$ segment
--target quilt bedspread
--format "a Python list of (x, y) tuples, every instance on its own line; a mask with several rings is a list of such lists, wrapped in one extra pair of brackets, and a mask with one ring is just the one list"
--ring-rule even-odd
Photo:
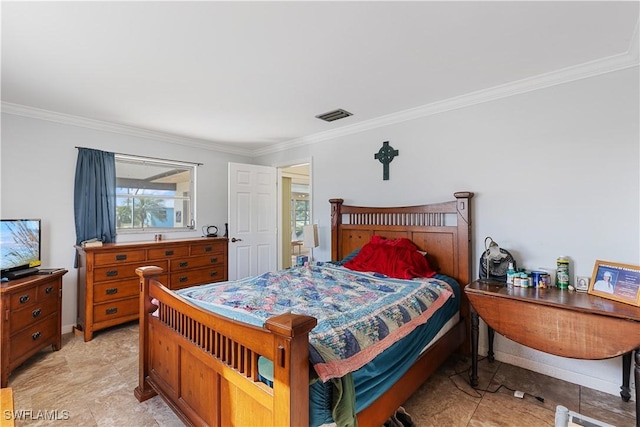
[(446, 282), (435, 279), (416, 279), (408, 280), (394, 279), (372, 273), (356, 272), (334, 264), (317, 262), (305, 267), (297, 267), (240, 280), (204, 285), (177, 291), (179, 295), (204, 308), (227, 317), (261, 327), (269, 317), (287, 312), (312, 316), (318, 320), (317, 326), (310, 333), (310, 359), (319, 377), (323, 382), (357, 370), (391, 345), (408, 334), (419, 325), (426, 323), (430, 316), (454, 294)]

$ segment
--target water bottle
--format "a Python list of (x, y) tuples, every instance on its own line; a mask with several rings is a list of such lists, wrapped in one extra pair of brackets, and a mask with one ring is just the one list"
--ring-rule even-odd
[(506, 282), (507, 286), (514, 286), (514, 279), (516, 272), (514, 268), (513, 262), (509, 262), (507, 271), (506, 272)]

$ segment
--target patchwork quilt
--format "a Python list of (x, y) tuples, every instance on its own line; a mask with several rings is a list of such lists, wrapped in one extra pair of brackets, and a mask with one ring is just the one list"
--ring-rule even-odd
[(261, 327), (269, 317), (288, 312), (313, 316), (319, 321), (310, 334), (310, 359), (320, 379), (324, 382), (357, 370), (394, 343), (428, 320), (434, 312), (453, 296), (453, 291), (446, 282), (432, 278), (394, 279), (375, 273), (357, 272), (334, 264), (317, 262), (305, 267), (296, 267), (241, 280), (209, 284), (175, 291), (180, 295), (195, 304), (226, 317)]

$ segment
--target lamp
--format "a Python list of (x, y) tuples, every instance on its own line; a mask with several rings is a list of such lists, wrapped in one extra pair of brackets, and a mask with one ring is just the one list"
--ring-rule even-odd
[(317, 224), (311, 224), (303, 226), (303, 246), (310, 249), (311, 256), (310, 259), (313, 259), (312, 253), (312, 249), (319, 246), (318, 235), (318, 229)]
[(317, 224), (307, 225), (303, 226), (303, 245), (308, 248), (314, 248), (319, 246), (318, 239), (318, 231)]
[(485, 251), (483, 255), (485, 259), (485, 265), (486, 277), (480, 280), (487, 281), (491, 281), (490, 274), (489, 264), (491, 260), (492, 261), (500, 260), (506, 257), (506, 255), (502, 253), (498, 244), (490, 237), (485, 237)]

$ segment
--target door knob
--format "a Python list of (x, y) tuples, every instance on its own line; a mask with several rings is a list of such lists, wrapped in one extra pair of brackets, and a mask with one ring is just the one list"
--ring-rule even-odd
[(242, 241), (242, 239), (236, 239), (235, 237), (231, 239), (231, 243), (232, 242)]

